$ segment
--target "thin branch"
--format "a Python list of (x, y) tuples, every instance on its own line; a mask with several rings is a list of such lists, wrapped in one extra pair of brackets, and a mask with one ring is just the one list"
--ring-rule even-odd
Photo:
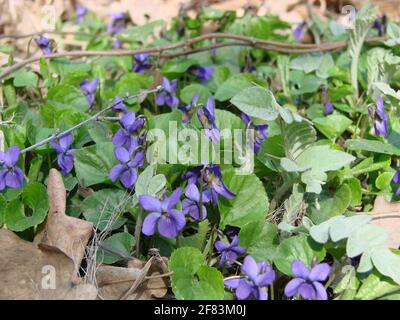
[(46, 30), (42, 30), (42, 31), (24, 34), (8, 34), (0, 35), (0, 39), (16, 39), (31, 38), (37, 36), (39, 36), (45, 34), (51, 34), (64, 36), (65, 35), (76, 35), (89, 36), (93, 36), (93, 34), (85, 32), (75, 31), (60, 31)]
[(121, 102), (125, 102), (130, 99), (140, 97), (140, 96), (158, 92), (162, 90), (162, 86), (158, 86), (157, 88), (149, 90), (144, 90), (138, 94), (130, 96), (127, 96), (120, 100), (106, 107), (87, 119), (68, 129), (62, 132), (57, 132), (49, 137), (25, 149), (21, 150), (21, 153), (25, 153), (50, 142), (57, 138), (69, 133), (83, 126), (92, 121), (97, 121), (100, 115), (110, 110)]
[(100, 121), (118, 121), (122, 119), (119, 117), (112, 117), (102, 116), (100, 117), (99, 117), (95, 120)]
[[(347, 46), (346, 41), (341, 41), (329, 43), (313, 44), (294, 44), (276, 41), (264, 40), (238, 35), (226, 33), (211, 33), (180, 42), (156, 47), (131, 50), (86, 51), (75, 51), (56, 53), (44, 56), (31, 57), (4, 69), (0, 76), (0, 81), (15, 71), (25, 66), (38, 61), (42, 58), (47, 59), (63, 57), (103, 56), (125, 56), (143, 53), (148, 53), (163, 58), (169, 59), (181, 56), (186, 56), (194, 53), (211, 50), (211, 49), (230, 46), (249, 46), (266, 50), (285, 53), (310, 53), (315, 52), (330, 51), (343, 48)], [(193, 44), (212, 39), (230, 39), (236, 41), (228, 42), (221, 42), (197, 48), (191, 48)], [(379, 37), (367, 39), (367, 42), (383, 42), (385, 38)], [(163, 54), (163, 52), (172, 50), (182, 48), (184, 50), (176, 52)]]

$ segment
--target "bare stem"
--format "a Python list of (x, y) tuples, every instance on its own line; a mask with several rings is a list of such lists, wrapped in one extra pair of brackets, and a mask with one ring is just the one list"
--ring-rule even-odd
[(138, 259), (140, 256), (140, 244), (141, 232), (143, 221), (143, 210), (140, 208), (136, 223), (135, 230), (135, 235), (134, 233), (136, 245), (135, 254), (135, 255)]
[[(97, 121), (100, 115), (110, 110), (115, 106), (119, 104), (122, 101), (117, 101), (117, 102), (113, 103), (95, 114), (87, 119), (68, 129), (62, 132), (57, 132), (49, 137), (29, 147), (22, 150), (21, 151), (22, 154), (48, 143), (52, 141), (81, 127), (92, 121)], [(145, 90), (135, 95), (125, 97), (121, 100), (124, 102), (130, 99), (135, 98), (151, 93), (155, 93), (161, 91), (163, 87), (159, 86), (157, 88), (149, 90)]]
[(0, 35), (0, 39), (18, 39), (29, 38), (45, 34), (62, 35), (60, 36), (71, 35), (92, 36), (93, 36), (93, 34), (85, 32), (75, 31), (60, 31), (46, 30), (42, 30), (42, 31), (24, 34), (8, 34)]

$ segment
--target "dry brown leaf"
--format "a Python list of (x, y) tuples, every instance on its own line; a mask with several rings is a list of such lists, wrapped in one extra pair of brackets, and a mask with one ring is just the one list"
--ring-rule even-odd
[(39, 246), (44, 249), (51, 250), (58, 250), (64, 253), (73, 260), (75, 266), (73, 280), (74, 284), (78, 282), (80, 278), (78, 276), (80, 265), (85, 253), (85, 248), (92, 233), (93, 223), (65, 215), (66, 203), (66, 192), (61, 174), (56, 169), (51, 169), (49, 173), (48, 185), (49, 207), (49, 211), (48, 216), (44, 230), (41, 232)]
[[(97, 270), (96, 275), (96, 280), (99, 291), (99, 297), (102, 299), (116, 300), (121, 299), (132, 286), (135, 281), (142, 276), (142, 269), (145, 265), (145, 262), (135, 259), (128, 262), (128, 268), (101, 265)], [(168, 281), (166, 278), (154, 277), (163, 273), (163, 272), (157, 263), (153, 263), (147, 273), (147, 275), (155, 278), (145, 279), (134, 292), (125, 298), (128, 300), (147, 300), (164, 297), (167, 292), (168, 285)]]
[[(377, 5), (381, 14), (386, 14), (390, 19), (398, 21), (400, 17), (400, 13), (399, 0), (373, 0), (372, 2), (376, 5)], [(364, 5), (366, 1), (364, 0), (352, 0), (351, 2), (358, 8), (360, 8)]]
[(84, 283), (73, 287), (73, 288), (68, 291), (64, 298), (64, 300), (96, 300), (98, 295), (98, 291), (96, 287), (95, 286), (91, 284)]
[(400, 202), (389, 202), (385, 200), (383, 196), (379, 196), (375, 199), (373, 211), (371, 212), (374, 217), (371, 223), (375, 225), (379, 226), (385, 229), (388, 235), (387, 245), (391, 248), (396, 249), (400, 248)]
[[(177, 16), (180, 8), (182, 4), (190, 2), (189, 0), (153, 0), (149, 1), (135, 0), (120, 0), (122, 5), (129, 14), (133, 22), (139, 25), (145, 24), (149, 21), (157, 20), (161, 19), (169, 22), (172, 18)], [(149, 19), (146, 17), (148, 15)]]
[(95, 299), (97, 295), (97, 290), (93, 285), (85, 284), (74, 286), (71, 282), (71, 277), (74, 273), (74, 264), (71, 259), (61, 252), (46, 251), (39, 250), (35, 244), (21, 239), (15, 233), (3, 228), (0, 232), (0, 299), (33, 299), (38, 300), (47, 299), (68, 299), (72, 300), (81, 299)]

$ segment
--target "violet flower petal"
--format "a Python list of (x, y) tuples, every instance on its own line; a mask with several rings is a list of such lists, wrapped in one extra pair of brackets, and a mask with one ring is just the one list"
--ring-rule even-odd
[(304, 299), (309, 300), (315, 300), (316, 296), (316, 292), (314, 288), (311, 284), (305, 282), (301, 284), (298, 289), (298, 292)]
[(285, 296), (290, 297), (294, 296), (297, 293), (300, 286), (301, 285), (305, 282), (305, 280), (301, 278), (295, 278), (291, 280), (290, 280), (285, 287), (284, 291), (285, 295)]
[(153, 212), (146, 216), (143, 222), (142, 229), (142, 233), (148, 236), (150, 236), (154, 235), (157, 223), (161, 215), (159, 212)]
[(128, 151), (125, 148), (121, 147), (117, 147), (114, 152), (117, 159), (119, 161), (122, 163), (126, 163), (130, 161), (130, 155)]
[(152, 196), (148, 195), (141, 195), (139, 198), (139, 202), (143, 209), (147, 211), (156, 212), (162, 212), (162, 208), (161, 201), (158, 199)]
[(119, 164), (115, 166), (111, 169), (109, 176), (110, 179), (113, 183), (117, 181), (122, 174), (123, 172), (127, 170), (127, 169), (126, 165)]
[(242, 272), (246, 273), (251, 280), (255, 279), (258, 274), (259, 270), (256, 261), (251, 256), (247, 256), (244, 260), (241, 270), (242, 270)]
[(247, 300), (252, 292), (252, 287), (246, 280), (242, 279), (241, 280), (237, 288), (236, 289), (235, 293), (237, 298), (240, 300)]
[(308, 277), (310, 281), (325, 281), (329, 276), (331, 270), (330, 266), (326, 263), (320, 263), (313, 267), (310, 272)]
[(192, 183), (187, 186), (185, 192), (185, 196), (190, 199), (197, 202), (200, 202), (200, 194), (199, 190), (196, 185)]
[(326, 300), (328, 299), (327, 292), (324, 286), (319, 282), (315, 281), (313, 284), (315, 291), (316, 295), (315, 299), (318, 300)]
[(298, 277), (305, 279), (307, 279), (308, 278), (310, 273), (309, 269), (302, 261), (298, 260), (294, 260), (292, 263), (291, 269), (293, 274)]

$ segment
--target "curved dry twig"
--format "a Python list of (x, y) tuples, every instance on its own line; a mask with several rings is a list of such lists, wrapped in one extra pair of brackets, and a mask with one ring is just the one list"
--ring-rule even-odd
[[(47, 59), (62, 57), (104, 56), (124, 56), (142, 53), (148, 53), (152, 55), (156, 55), (162, 58), (170, 59), (181, 56), (185, 56), (199, 52), (206, 51), (217, 48), (231, 46), (249, 46), (266, 50), (285, 53), (292, 53), (296, 54), (317, 52), (330, 51), (345, 48), (348, 44), (344, 41), (316, 44), (294, 44), (276, 41), (258, 39), (250, 37), (226, 33), (210, 33), (175, 43), (162, 46), (129, 50), (88, 51), (73, 51), (56, 53), (45, 56), (32, 57), (10, 66), (4, 69), (0, 74), (0, 81), (15, 71), (25, 66), (38, 61), (42, 58)], [(228, 39), (236, 41), (224, 42), (220, 42), (196, 48), (193, 48), (193, 45), (200, 42), (214, 39)], [(378, 37), (366, 39), (366, 42), (382, 42), (386, 38)], [(171, 53), (163, 53), (166, 51), (176, 50), (182, 48), (183, 50)]]

